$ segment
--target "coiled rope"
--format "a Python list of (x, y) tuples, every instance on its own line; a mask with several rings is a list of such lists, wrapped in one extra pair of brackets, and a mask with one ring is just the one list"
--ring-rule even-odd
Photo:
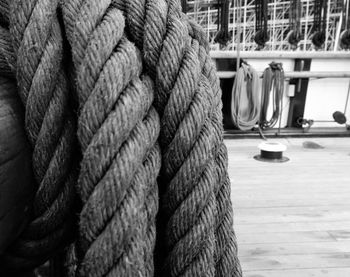
[(80, 216), (80, 224), (78, 248), (78, 276), (153, 276), (153, 251), (155, 240), (155, 217), (157, 210), (157, 191), (156, 180), (160, 167), (160, 150), (156, 143), (160, 128), (158, 114), (151, 105), (153, 101), (153, 84), (150, 78), (142, 72), (142, 63), (140, 54), (133, 44), (124, 36), (124, 19), (120, 11), (112, 6), (112, 1), (108, 0), (99, 1), (91, 0), (86, 1), (76, 0), (63, 2), (64, 21), (68, 39), (71, 45), (76, 77), (76, 87), (80, 108), (78, 123), (78, 137), (83, 154), (78, 182), (78, 191), (84, 204)]
[[(9, 2), (1, 0), (1, 15), (2, 21), (9, 20), (9, 26), (13, 52), (12, 57), (6, 59), (9, 63), (9, 68), (14, 69), (20, 96), (25, 108), (25, 129), (33, 150), (32, 159), (33, 172), (38, 185), (37, 191), (34, 199), (31, 221), (14, 244), (9, 249), (0, 262), (1, 266), (0, 270), (18, 271), (34, 268), (47, 260), (59, 249), (63, 247), (68, 243), (72, 233), (72, 210), (74, 199), (75, 171), (75, 165), (73, 156), (75, 152), (75, 125), (69, 102), (70, 94), (65, 73), (63, 67), (63, 48), (61, 31), (56, 14), (57, 1), (36, 0), (16, 0)], [(6, 48), (8, 53), (10, 48)]]
[[(209, 276), (240, 276), (240, 267), (235, 254), (237, 252), (232, 225), (232, 209), (229, 198), (230, 186), (227, 174), (227, 152), (222, 142), (221, 94), (218, 79), (215, 73), (215, 69), (207, 52), (208, 48), (202, 31), (196, 25), (188, 30), (189, 26), (180, 12), (178, 1), (116, 1), (116, 5), (125, 12), (130, 35), (138, 47), (142, 49), (145, 64), (156, 81), (156, 106), (161, 116), (161, 127), (160, 142), (163, 153), (163, 160), (160, 186), (164, 191), (162, 208), (165, 212), (161, 220), (166, 224), (165, 261), (158, 261), (159, 267), (164, 265), (163, 276), (200, 276), (205, 273)], [(192, 41), (187, 34), (191, 31)]]
[[(262, 103), (260, 120), (259, 124), (262, 129), (271, 128), (277, 123), (280, 116), (283, 104), (284, 84), (284, 73), (283, 68), (281, 63), (272, 62), (265, 70), (263, 74), (262, 87)], [(270, 103), (270, 98), (272, 94), (272, 115), (270, 119), (267, 119), (267, 116)]]
[(259, 77), (257, 72), (250, 66), (246, 64), (242, 63), (242, 65), (239, 69), (235, 78), (233, 87), (232, 92), (231, 113), (232, 119), (236, 127), (237, 127), (241, 130), (250, 130), (256, 125), (259, 120), (260, 115), (261, 99), (261, 92), (259, 88)]

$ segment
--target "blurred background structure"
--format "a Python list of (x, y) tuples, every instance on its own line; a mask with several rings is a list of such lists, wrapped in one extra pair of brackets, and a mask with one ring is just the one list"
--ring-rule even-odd
[[(258, 0), (234, 0), (230, 1), (220, 0), (196, 0), (192, 1), (182, 1), (186, 3), (185, 10), (190, 18), (194, 20), (202, 26), (206, 31), (211, 44), (212, 50), (234, 50), (238, 47), (243, 51), (261, 49), (273, 51), (300, 50), (305, 50), (309, 51), (315, 49), (330, 51), (337, 51), (342, 50), (340, 41), (342, 32), (348, 29), (348, 21), (349, 1), (343, 0), (275, 0), (260, 1)], [(229, 40), (225, 43), (221, 45), (214, 41), (222, 21), (222, 11), (228, 3), (228, 24)], [(268, 39), (264, 47), (260, 47), (254, 40), (259, 28), (259, 23), (264, 23), (264, 18), (266, 19)], [(324, 29), (325, 33), (324, 42), (321, 46), (317, 47), (313, 44), (312, 39), (316, 32)], [(297, 30), (299, 33), (299, 40), (296, 47), (290, 43), (289, 37), (292, 30)], [(259, 12), (264, 15), (262, 19)]]

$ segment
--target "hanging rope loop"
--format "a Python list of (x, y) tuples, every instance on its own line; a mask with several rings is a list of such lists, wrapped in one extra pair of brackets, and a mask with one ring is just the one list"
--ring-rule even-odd
[[(267, 69), (266, 68), (263, 74), (262, 87), (262, 104), (261, 111), (260, 120), (259, 124), (262, 129), (271, 128), (277, 123), (280, 116), (283, 102), (284, 86), (284, 73), (282, 63), (278, 63), (272, 62)], [(271, 96), (272, 94), (272, 115), (270, 119), (267, 119), (267, 115), (269, 110)]]
[(249, 130), (253, 128), (258, 121), (260, 116), (261, 97), (261, 93), (259, 89), (259, 77), (257, 72), (248, 64), (242, 63), (242, 64), (236, 75), (232, 91), (231, 113), (232, 119), (235, 125), (241, 130)]

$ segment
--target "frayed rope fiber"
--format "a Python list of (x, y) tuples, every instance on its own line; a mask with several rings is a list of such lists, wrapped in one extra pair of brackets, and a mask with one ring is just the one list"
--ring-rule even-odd
[[(11, 4), (10, 15), (1, 17), (10, 19), (10, 29), (17, 60), (16, 75), (20, 91), (32, 91), (36, 72), (45, 72), (36, 68), (45, 61), (45, 53), (52, 58), (52, 53), (44, 46), (50, 42), (62, 52), (45, 64), (52, 73), (44, 68), (47, 75), (56, 77), (55, 81), (45, 79), (46, 91), (41, 90), (35, 94), (32, 105), (47, 104), (47, 91), (55, 83), (68, 86), (63, 70), (57, 62), (65, 50), (69, 51), (74, 99), (78, 100), (77, 127), (72, 133), (76, 133), (82, 154), (77, 181), (73, 183), (82, 204), (79, 214), (79, 229), (74, 241), (67, 250), (67, 258), (64, 264), (66, 276), (160, 276), (177, 276), (242, 277), (233, 225), (233, 215), (230, 197), (230, 183), (227, 170), (227, 150), (223, 142), (221, 90), (215, 68), (209, 55), (209, 46), (205, 34), (198, 25), (188, 20), (181, 10), (181, 0), (61, 0), (61, 2), (40, 0), (35, 1), (15, 0), (17, 11)], [(25, 76), (18, 64), (20, 57), (29, 59), (21, 64), (31, 70)], [(62, 41), (49, 38), (64, 34), (69, 44), (62, 48)], [(41, 11), (43, 24), (35, 19), (36, 11)], [(27, 108), (27, 92), (19, 93)], [(25, 57), (21, 51), (21, 47), (31, 47)], [(64, 104), (61, 108), (69, 114), (69, 105)], [(34, 133), (31, 129), (27, 131), (31, 140)], [(63, 15), (61, 20), (57, 21), (57, 14)], [(0, 5), (0, 13), (7, 8)], [(68, 147), (75, 147), (73, 140)], [(17, 13), (17, 21), (11, 19)], [(47, 252), (46, 259), (53, 257)], [(43, 111), (42, 105), (36, 112)]]
[(5, 270), (14, 271), (33, 268), (44, 262), (56, 251), (68, 242), (72, 232), (72, 209), (74, 201), (75, 172), (73, 155), (75, 146), (75, 123), (68, 103), (70, 94), (63, 64), (63, 52), (62, 35), (56, 13), (58, 2), (54, 1), (40, 0), (36, 1), (32, 0), (24, 1), (17, 0), (9, 1), (1, 0), (1, 10), (3, 19), (9, 19), (9, 30), (8, 37), (12, 42), (12, 53), (10, 53), (11, 45), (7, 45), (7, 52), (2, 53), (9, 56), (6, 59), (9, 63), (17, 82), (18, 92), (25, 108), (25, 127), (29, 141), (32, 146), (32, 162), (33, 172), (38, 185), (33, 204), (32, 218), (29, 224), (18, 239), (1, 259), (0, 264), (5, 266), (0, 268), (0, 272)]

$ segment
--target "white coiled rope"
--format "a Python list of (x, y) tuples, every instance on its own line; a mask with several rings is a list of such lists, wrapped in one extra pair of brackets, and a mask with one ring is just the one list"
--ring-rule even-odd
[(261, 100), (261, 91), (259, 88), (259, 78), (258, 74), (250, 65), (242, 63), (242, 64), (237, 73), (234, 83), (232, 91), (231, 109), (231, 113), (232, 119), (236, 127), (244, 131), (252, 129), (256, 125), (258, 121), (260, 116)]

